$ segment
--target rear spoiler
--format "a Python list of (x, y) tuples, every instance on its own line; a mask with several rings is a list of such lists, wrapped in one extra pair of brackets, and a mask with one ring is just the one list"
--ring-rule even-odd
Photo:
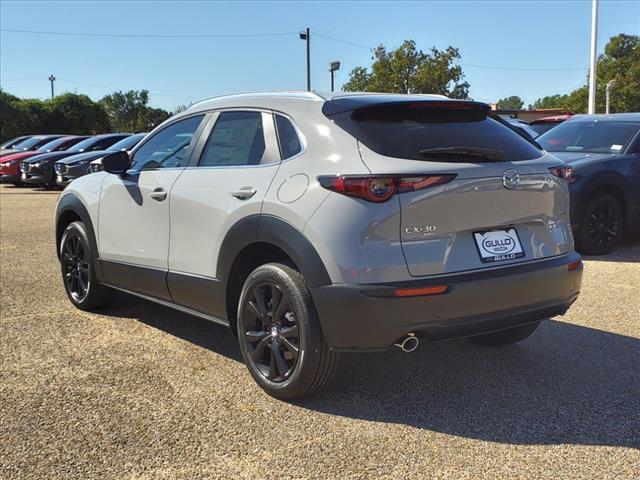
[(377, 111), (384, 110), (456, 110), (469, 112), (473, 112), (481, 116), (486, 117), (489, 113), (491, 109), (489, 105), (485, 103), (463, 100), (443, 99), (439, 98), (429, 99), (422, 99), (418, 96), (407, 96), (403, 98), (396, 95), (361, 95), (357, 96), (348, 96), (335, 98), (324, 103), (322, 110), (323, 114), (328, 117), (347, 112)]

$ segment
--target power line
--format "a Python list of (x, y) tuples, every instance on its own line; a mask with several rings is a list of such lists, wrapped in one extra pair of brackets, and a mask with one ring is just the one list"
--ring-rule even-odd
[(491, 69), (498, 70), (521, 71), (567, 71), (584, 70), (588, 70), (588, 67), (580, 67), (558, 68), (529, 68), (511, 67), (507, 67), (491, 66), (470, 64), (460, 63), (459, 65), (466, 67), (476, 68)]
[(8, 29), (4, 28), (0, 30), (1, 32), (43, 35), (74, 36), (103, 37), (143, 38), (159, 38), (178, 39), (182, 38), (187, 39), (210, 38), (228, 38), (263, 37), (298, 35), (298, 32), (276, 32), (254, 33), (224, 34), (146, 34), (124, 33), (88, 32), (71, 32), (49, 31), (34, 30), (14, 29)]
[(351, 41), (345, 40), (327, 35), (315, 32), (313, 32), (314, 35), (322, 38), (330, 40), (349, 45), (358, 47), (372, 51), (373, 50), (375, 50), (375, 47), (371, 47)]

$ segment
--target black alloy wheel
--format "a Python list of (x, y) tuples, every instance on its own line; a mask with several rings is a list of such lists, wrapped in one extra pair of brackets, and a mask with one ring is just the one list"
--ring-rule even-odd
[(243, 358), (252, 377), (265, 392), (277, 398), (289, 400), (307, 395), (328, 383), (337, 369), (339, 354), (329, 347), (324, 337), (311, 294), (300, 272), (291, 265), (276, 263), (269, 263), (258, 267), (249, 274), (243, 285), (238, 304), (237, 327), (240, 348)]
[(250, 352), (250, 360), (258, 371), (267, 379), (273, 382), (282, 382), (289, 378), (295, 367), (299, 358), (300, 346), (299, 331), (295, 316), (291, 307), (291, 301), (278, 285), (271, 283), (263, 283), (254, 287), (249, 300), (245, 303), (244, 322), (244, 341), (248, 352)]
[(81, 303), (86, 297), (89, 291), (91, 281), (90, 274), (90, 258), (77, 231), (72, 231), (66, 235), (62, 246), (61, 259), (65, 286), (69, 294), (77, 303)]
[(112, 289), (101, 284), (95, 275), (92, 250), (85, 224), (79, 221), (69, 223), (65, 229), (59, 245), (59, 256), (64, 285), (68, 297), (75, 306), (81, 310), (92, 311), (108, 305), (112, 299), (113, 293)]
[(599, 195), (590, 202), (586, 208), (583, 215), (580, 231), (576, 234), (576, 242), (577, 248), (581, 253), (597, 255), (607, 254), (611, 252), (620, 236), (623, 224), (623, 214), (622, 209), (618, 201), (613, 196), (604, 194)]

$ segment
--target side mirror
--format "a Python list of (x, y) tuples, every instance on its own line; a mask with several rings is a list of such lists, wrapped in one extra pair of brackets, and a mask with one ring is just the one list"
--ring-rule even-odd
[(125, 173), (128, 169), (130, 164), (130, 159), (128, 153), (121, 151), (111, 153), (102, 158), (102, 166), (105, 171), (112, 174), (121, 174)]

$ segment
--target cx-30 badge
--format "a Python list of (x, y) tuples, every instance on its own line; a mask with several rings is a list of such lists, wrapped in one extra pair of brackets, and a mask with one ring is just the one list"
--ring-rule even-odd
[(520, 182), (520, 177), (518, 171), (513, 169), (509, 169), (511, 170), (506, 170), (503, 174), (502, 182), (504, 187), (508, 189), (513, 189), (519, 186)]

